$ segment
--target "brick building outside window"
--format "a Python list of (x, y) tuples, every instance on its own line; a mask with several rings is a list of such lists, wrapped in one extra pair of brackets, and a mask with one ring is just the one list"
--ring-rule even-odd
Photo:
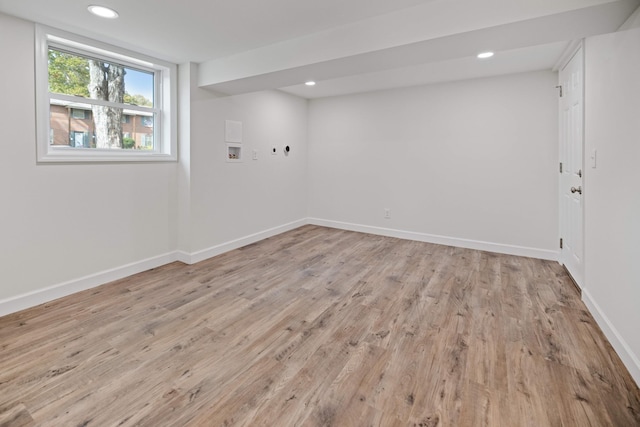
[[(69, 146), (79, 148), (95, 148), (95, 126), (90, 105), (86, 105), (55, 100), (50, 104), (50, 145), (57, 146)], [(142, 149), (153, 149), (153, 116), (139, 111), (123, 110), (122, 128), (124, 148)]]

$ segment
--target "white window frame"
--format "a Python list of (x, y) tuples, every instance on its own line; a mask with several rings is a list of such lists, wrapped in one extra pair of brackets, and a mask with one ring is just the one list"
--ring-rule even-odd
[[(35, 64), (36, 86), (36, 149), (38, 162), (144, 162), (177, 161), (177, 68), (174, 64), (121, 48), (46, 26), (37, 24), (35, 37), (36, 47)], [(95, 57), (134, 68), (154, 72), (154, 110), (156, 110), (156, 120), (154, 124), (154, 150), (148, 150), (77, 148), (62, 146), (54, 146), (50, 144), (50, 106), (51, 98), (82, 102), (86, 98), (49, 93), (48, 72), (48, 51), (50, 46), (86, 56)], [(109, 101), (91, 100), (92, 103), (113, 106)], [(126, 105), (127, 110), (144, 109), (131, 105)]]

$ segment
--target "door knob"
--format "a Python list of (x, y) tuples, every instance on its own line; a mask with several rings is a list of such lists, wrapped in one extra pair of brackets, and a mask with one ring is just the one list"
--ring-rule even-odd
[(578, 188), (574, 187), (571, 187), (570, 191), (572, 192), (570, 193), (575, 193), (577, 192), (578, 194), (582, 194), (582, 190), (581, 186), (576, 187)]

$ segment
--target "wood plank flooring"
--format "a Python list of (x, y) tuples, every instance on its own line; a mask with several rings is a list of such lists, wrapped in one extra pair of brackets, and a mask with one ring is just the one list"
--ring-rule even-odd
[(191, 266), (175, 263), (24, 311), (0, 318), (0, 426), (466, 426), (640, 426), (640, 392), (586, 309), (561, 266), (556, 263), (311, 226), (306, 226)]

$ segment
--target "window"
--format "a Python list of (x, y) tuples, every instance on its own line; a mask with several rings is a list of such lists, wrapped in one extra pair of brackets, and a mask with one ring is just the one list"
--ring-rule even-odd
[(71, 116), (75, 119), (80, 119), (84, 120), (89, 118), (89, 115), (87, 110), (79, 109), (71, 109)]
[[(163, 161), (176, 159), (176, 67), (172, 64), (58, 30), (38, 25), (36, 32), (37, 153), (39, 162), (107, 161)], [(136, 130), (134, 123), (141, 123), (140, 128)], [(142, 144), (134, 143), (139, 137)]]
[(142, 118), (141, 116), (141, 122), (142, 126), (147, 127), (153, 127), (153, 117), (147, 116), (148, 117), (143, 116)]

